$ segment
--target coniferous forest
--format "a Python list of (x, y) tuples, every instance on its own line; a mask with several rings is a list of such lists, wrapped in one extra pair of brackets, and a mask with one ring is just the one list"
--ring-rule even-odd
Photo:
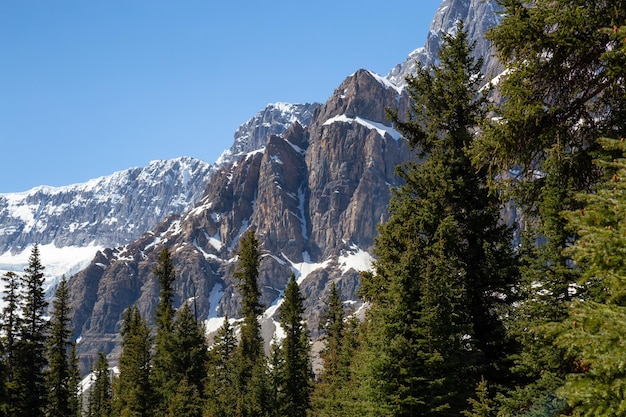
[[(360, 296), (368, 307), (364, 317), (356, 318), (345, 307), (338, 288), (333, 284), (319, 322), (324, 347), (319, 354), (324, 368), (313, 374), (311, 340), (304, 318), (304, 300), (294, 276), (289, 280), (277, 317), (285, 336), (274, 340), (267, 354), (258, 317), (264, 310), (257, 281), (263, 252), (252, 228), (240, 238), (235, 276), (242, 302), (237, 325), (227, 318), (210, 346), (192, 305), (173, 306), (176, 273), (171, 252), (164, 248), (153, 271), (161, 291), (152, 324), (130, 305), (123, 319), (118, 372), (112, 372), (103, 353), (94, 361), (89, 386), (81, 386), (72, 332), (72, 313), (65, 279), (61, 281), (49, 306), (43, 290), (44, 272), (36, 245), (24, 274), (5, 273), (0, 368), (0, 416), (107, 416), (253, 417), (304, 416), (455, 416), (478, 417), (515, 416), (626, 416), (626, 60), (626, 1), (498, 0), (503, 9), (501, 20), (487, 35), (505, 71), (497, 80), (487, 80), (481, 72), (482, 58), (475, 56), (462, 22), (444, 40), (436, 65), (420, 69), (407, 79), (412, 105), (406, 115), (388, 108), (389, 119), (415, 154), (414, 160), (396, 168), (403, 185), (393, 190), (387, 221), (379, 227), (373, 270), (362, 272)], [(513, 220), (502, 215), (513, 206), (517, 214)]]

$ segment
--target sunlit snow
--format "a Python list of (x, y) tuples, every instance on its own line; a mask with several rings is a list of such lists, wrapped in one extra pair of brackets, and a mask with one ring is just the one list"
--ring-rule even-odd
[[(71, 246), (67, 247), (59, 248), (52, 244), (39, 245), (40, 257), (41, 262), (44, 267), (44, 274), (45, 278), (44, 289), (47, 291), (55, 285), (64, 275), (68, 278), (72, 275), (82, 270), (87, 267), (98, 251), (104, 249), (103, 247), (88, 245), (84, 247), (75, 247)], [(0, 255), (0, 274), (3, 275), (10, 271), (18, 274), (22, 274), (29, 261), (32, 250), (32, 246), (28, 246), (22, 252), (15, 254), (8, 252)]]
[(371, 121), (359, 117), (353, 118), (348, 117), (345, 115), (341, 115), (333, 117), (327, 120), (323, 125), (329, 125), (333, 123), (339, 122), (346, 123), (357, 123), (362, 125), (369, 129), (375, 130), (383, 137), (388, 133), (393, 139), (398, 140), (402, 137), (400, 133), (391, 127), (383, 125), (384, 124)]
[(290, 261), (283, 253), (282, 256), (291, 264), (291, 268), (295, 275), (299, 286), (310, 273), (318, 269), (324, 268), (328, 266), (330, 262), (330, 259), (320, 263), (315, 263), (311, 262), (309, 253), (305, 251), (302, 254), (303, 262), (297, 263)]

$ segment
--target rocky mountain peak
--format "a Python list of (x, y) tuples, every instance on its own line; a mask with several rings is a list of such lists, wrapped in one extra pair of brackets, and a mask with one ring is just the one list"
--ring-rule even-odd
[(485, 58), (483, 72), (488, 78), (497, 75), (500, 71), (500, 66), (492, 56), (490, 44), (484, 37), (488, 29), (496, 25), (499, 19), (499, 14), (500, 7), (495, 0), (443, 0), (432, 21), (425, 45), (411, 52), (404, 62), (395, 66), (386, 77), (389, 81), (398, 86), (406, 85), (405, 77), (415, 73), (417, 65), (424, 66), (430, 63), (436, 63), (437, 54), (442, 44), (444, 34), (454, 32), (458, 21), (462, 20), (468, 33), (469, 39), (476, 41), (475, 50), (475, 55)]
[(282, 103), (273, 103), (268, 105), (253, 117), (238, 128), (234, 134), (234, 142), (230, 149), (223, 152), (216, 162), (215, 168), (230, 164), (243, 155), (263, 147), (267, 138), (271, 135), (281, 135), (291, 127), (296, 122), (303, 126), (307, 126), (310, 122), (316, 110), (321, 105), (317, 103), (296, 104)]

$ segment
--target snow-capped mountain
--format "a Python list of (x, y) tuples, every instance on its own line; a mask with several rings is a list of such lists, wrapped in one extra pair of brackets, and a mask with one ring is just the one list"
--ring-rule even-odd
[[(259, 276), (263, 303), (267, 306), (263, 331), (268, 336), (277, 329), (273, 317), (290, 274), (294, 273), (304, 295), (308, 325), (315, 336), (319, 315), (331, 283), (335, 281), (348, 305), (359, 308), (356, 292), (361, 271), (372, 267), (372, 249), (378, 224), (385, 219), (391, 188), (399, 183), (394, 168), (412, 156), (384, 116), (386, 108), (397, 108), (403, 115), (410, 104), (403, 77), (413, 72), (417, 61), (421, 65), (433, 63), (444, 33), (452, 31), (459, 19), (464, 19), (471, 38), (477, 41), (477, 52), (486, 58), (485, 68), (497, 68), (496, 60), (490, 59), (483, 33), (498, 20), (493, 1), (471, 0), (443, 0), (431, 25), (427, 44), (411, 53), (405, 62), (393, 68), (386, 77), (362, 69), (348, 76), (324, 104), (295, 105), (280, 103), (270, 105), (236, 130), (233, 147), (225, 151), (213, 167), (206, 166), (201, 191), (193, 196), (169, 195), (166, 176), (155, 177), (151, 187), (161, 191), (148, 198), (131, 184), (118, 184), (109, 193), (86, 194), (85, 200), (101, 202), (81, 209), (71, 205), (81, 197), (57, 197), (52, 193), (39, 195), (39, 200), (24, 199), (19, 205), (3, 195), (0, 201), (0, 247), (15, 254), (45, 234), (40, 244), (91, 246), (96, 255), (69, 280), (79, 352), (84, 367), (99, 350), (109, 353), (111, 362), (115, 363), (122, 315), (127, 306), (135, 303), (145, 317), (151, 318), (158, 299), (158, 282), (151, 272), (163, 247), (171, 249), (177, 273), (175, 303), (193, 302), (198, 314), (214, 329), (224, 315), (237, 317), (240, 304), (232, 274), (239, 236), (250, 227), (254, 228), (264, 253)], [(149, 216), (157, 212), (157, 206), (141, 207), (142, 201), (158, 204), (165, 198), (189, 204), (165, 218), (166, 207), (158, 206), (162, 217), (150, 225), (120, 215), (126, 213)], [(56, 226), (47, 226), (57, 209), (62, 212)], [(14, 236), (10, 244), (2, 244), (5, 233)], [(95, 239), (100, 233), (111, 238), (110, 243)], [(56, 198), (54, 206), (44, 203)], [(98, 213), (97, 221), (88, 215)]]

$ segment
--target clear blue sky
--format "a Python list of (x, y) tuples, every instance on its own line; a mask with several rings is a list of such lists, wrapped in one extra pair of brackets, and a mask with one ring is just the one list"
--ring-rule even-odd
[(362, 67), (384, 75), (412, 51), (424, 44), (431, 20), (441, 0), (385, 1), (344, 0), (239, 2), (138, 0), (8, 0), (0, 2), (0, 193), (24, 191), (38, 185), (60, 186), (81, 182), (127, 168), (146, 165), (150, 160), (192, 156), (213, 163), (223, 150), (231, 146), (235, 129), (271, 102), (324, 102), (347, 76)]

